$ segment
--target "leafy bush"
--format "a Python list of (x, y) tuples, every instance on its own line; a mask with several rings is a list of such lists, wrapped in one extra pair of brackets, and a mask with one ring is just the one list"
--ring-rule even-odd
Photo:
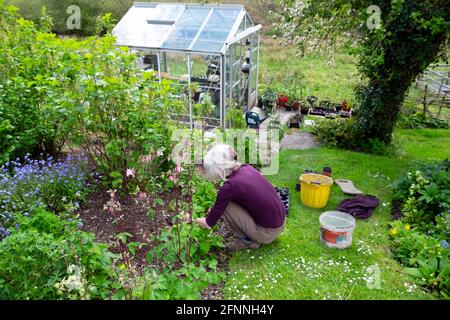
[[(180, 300), (195, 300), (201, 298), (201, 292), (210, 284), (214, 284), (219, 283), (222, 278), (222, 274), (215, 272), (216, 266), (210, 263), (208, 265), (203, 261), (197, 264), (190, 263), (183, 265), (179, 269), (175, 270), (164, 269), (163, 271), (156, 271), (149, 268), (145, 270), (143, 275), (136, 277), (131, 285), (129, 284), (120, 289), (114, 294), (113, 299), (124, 300), (171, 300), (175, 299)], [(127, 279), (128, 273), (123, 270), (120, 274), (121, 279)]]
[(335, 148), (348, 149), (353, 149), (358, 147), (359, 143), (358, 139), (356, 135), (355, 126), (355, 121), (352, 119), (347, 119), (339, 118), (330, 120), (326, 119), (317, 122), (316, 126), (314, 128), (312, 133), (316, 135), (321, 143), (329, 147)]
[(155, 298), (162, 299), (190, 300), (199, 299), (201, 296), (201, 292), (211, 284), (216, 284), (220, 282), (222, 278), (222, 274), (215, 272), (216, 267), (215, 264), (200, 262), (198, 265), (193, 263), (185, 265), (179, 270), (175, 272), (164, 272), (159, 275), (155, 293)]
[(397, 124), (398, 127), (404, 129), (418, 129), (422, 128), (441, 129), (447, 129), (449, 126), (448, 121), (442, 120), (429, 115), (427, 115), (421, 112), (410, 115), (401, 115)]
[(149, 262), (154, 263), (155, 259), (163, 263), (164, 267), (158, 274), (157, 280), (153, 284), (153, 294), (152, 298), (159, 299), (199, 299), (201, 292), (211, 284), (217, 284), (222, 280), (223, 274), (217, 271), (217, 260), (211, 252), (213, 248), (224, 248), (223, 239), (211, 233), (211, 231), (203, 229), (194, 223), (187, 224), (182, 220), (186, 217), (182, 214), (174, 218), (174, 227), (162, 231), (158, 238), (159, 244), (150, 251), (147, 257)]
[(391, 148), (379, 139), (363, 139), (358, 132), (355, 119), (335, 118), (337, 119), (324, 119), (317, 122), (316, 126), (314, 126), (311, 132), (318, 137), (318, 140), (327, 147), (351, 150), (354, 151), (361, 151), (378, 155), (386, 155), (392, 152)]
[[(130, 300), (141, 299), (199, 299), (202, 291), (210, 284), (219, 282), (222, 278), (222, 273), (217, 271), (218, 262), (215, 255), (217, 249), (224, 247), (223, 239), (210, 231), (200, 227), (193, 219), (204, 216), (206, 209), (213, 205), (216, 194), (215, 188), (211, 183), (196, 175), (194, 165), (178, 166), (170, 171), (168, 179), (171, 183), (172, 194), (173, 198), (164, 206), (165, 200), (158, 198), (159, 188), (153, 188), (152, 198), (140, 192), (136, 195), (141, 201), (145, 201), (149, 206), (148, 216), (154, 223), (154, 231), (149, 238), (152, 246), (147, 251), (147, 261), (149, 266), (145, 268), (143, 273), (137, 271), (132, 262), (136, 253), (136, 248), (146, 244), (131, 242), (132, 234), (122, 233), (117, 237), (122, 244), (123, 249), (120, 253), (121, 264), (115, 267), (119, 281), (119, 287), (113, 298)], [(120, 215), (119, 204), (115, 200), (116, 205), (108, 204), (108, 211), (115, 215)], [(160, 228), (161, 219), (169, 224), (169, 228)]]
[(401, 205), (401, 210), (404, 216), (402, 220), (392, 223), (391, 234), (393, 238), (394, 254), (405, 266), (405, 271), (415, 277), (422, 284), (440, 292), (446, 298), (450, 298), (450, 265), (448, 261), (450, 254), (448, 241), (450, 237), (450, 162), (447, 160), (439, 164), (419, 165), (414, 173), (409, 173), (394, 183), (394, 200)]
[(41, 208), (32, 218), (26, 217), (19, 217), (17, 226), (21, 231), (30, 230), (34, 230), (40, 233), (50, 234), (56, 237), (60, 237), (64, 235), (66, 228), (70, 226), (65, 221), (61, 219), (53, 213), (45, 210)]
[[(393, 240), (393, 249), (394, 254), (405, 266), (405, 272), (416, 278), (419, 283), (441, 293), (444, 298), (450, 298), (450, 265), (448, 261), (450, 257), (450, 251), (448, 241), (448, 235), (444, 240), (425, 234), (419, 229), (414, 228), (402, 221), (396, 221), (392, 226), (391, 233)], [(447, 232), (449, 229), (450, 213), (447, 213)]]
[[(0, 6), (4, 19), (0, 20), (0, 39), (6, 46), (0, 53), (0, 68), (5, 71), (0, 76), (0, 151), (0, 163), (31, 152), (34, 156), (42, 152), (55, 155), (68, 142), (78, 145), (89, 157), (103, 176), (107, 187), (130, 189), (139, 184), (144, 188), (149, 177), (160, 171), (166, 171), (170, 164), (168, 159), (171, 149), (170, 113), (183, 107), (183, 101), (173, 96), (172, 88), (169, 82), (160, 83), (154, 80), (152, 72), (142, 74), (136, 62), (136, 56), (129, 53), (128, 49), (115, 47), (115, 38), (108, 36), (100, 38), (94, 37), (83, 40), (63, 39), (39, 31), (32, 22), (19, 19), (12, 8)], [(111, 22), (110, 15), (101, 20), (101, 33)], [(126, 169), (139, 174), (138, 179), (129, 179)]]
[[(52, 226), (53, 222), (48, 214), (42, 212), (30, 222), (24, 225), (24, 229), (20, 229), (14, 232), (0, 243), (0, 296), (5, 299), (103, 299), (108, 298), (113, 287), (113, 276), (111, 267), (113, 256), (107, 249), (106, 245), (95, 244), (93, 235), (78, 231), (72, 226), (65, 226), (66, 230), (61, 237), (59, 228), (63, 222), (57, 222)], [(41, 232), (37, 230), (44, 230), (49, 232)], [(72, 274), (77, 270), (77, 274)]]
[(69, 47), (65, 46), (63, 41), (57, 39), (53, 36), (39, 32), (31, 21), (19, 20), (13, 9), (0, 5), (0, 40), (2, 44), (2, 50), (0, 50), (0, 68), (2, 72), (0, 76), (0, 151), (0, 164), (8, 160), (30, 153), (37, 155), (41, 152), (52, 154), (59, 153), (70, 131), (70, 125), (67, 106), (64, 102), (64, 88), (59, 81), (60, 70), (65, 67), (61, 62), (61, 57), (69, 54)]
[(20, 159), (6, 163), (3, 167), (0, 167), (0, 222), (3, 227), (7, 228), (15, 224), (16, 216), (31, 216), (42, 208), (50, 210), (56, 213), (71, 212), (79, 208), (80, 203), (85, 200), (90, 190), (87, 182), (88, 176), (85, 159), (68, 156), (64, 161), (55, 161), (52, 157), (42, 160), (31, 160), (27, 155), (21, 164)]
[(224, 247), (222, 239), (212, 234), (210, 230), (205, 230), (193, 223), (188, 225), (183, 222), (184, 215), (176, 217), (176, 222), (173, 227), (167, 230), (163, 230), (159, 236), (160, 244), (152, 250), (148, 257), (149, 261), (151, 261), (156, 258), (159, 259), (171, 267), (178, 262), (187, 263), (196, 263), (202, 260), (209, 258), (210, 251), (214, 248), (220, 248)]
[(93, 40), (87, 46), (95, 47), (94, 52), (81, 56), (71, 56), (67, 64), (80, 65), (78, 82), (79, 90), (72, 90), (65, 98), (75, 106), (74, 112), (79, 130), (73, 140), (90, 158), (96, 166), (96, 170), (106, 178), (105, 182), (108, 186), (116, 189), (129, 188), (132, 181), (126, 173), (128, 169), (138, 173), (142, 189), (146, 186), (147, 179), (161, 171), (168, 171), (168, 157), (171, 151), (171, 134), (170, 117), (171, 111), (181, 107), (181, 102), (171, 96), (171, 87), (168, 82), (158, 83), (152, 80), (153, 74), (149, 73), (142, 74), (137, 65), (135, 56), (129, 54), (127, 49), (118, 50), (114, 45), (114, 38), (105, 38), (101, 40)]
[(434, 223), (437, 215), (448, 211), (450, 208), (450, 162), (447, 160), (437, 165), (417, 165), (417, 170), (409, 173), (394, 183), (394, 200), (398, 200), (402, 205), (402, 211), (408, 223), (426, 227), (431, 223)]
[[(174, 174), (175, 188), (179, 188), (183, 190), (181, 193), (175, 190), (175, 199), (169, 204), (168, 209), (176, 214), (172, 219), (172, 225), (170, 229), (162, 230), (160, 234), (156, 235), (159, 245), (152, 250), (148, 257), (149, 260), (156, 258), (170, 265), (180, 262), (185, 263), (195, 263), (208, 258), (211, 249), (223, 247), (223, 239), (212, 234), (210, 230), (203, 229), (191, 221), (193, 219), (204, 216), (207, 210), (213, 206), (215, 201), (217, 192), (213, 184), (202, 178), (193, 174), (191, 170), (179, 170), (178, 174)], [(187, 222), (186, 215), (189, 215)]]

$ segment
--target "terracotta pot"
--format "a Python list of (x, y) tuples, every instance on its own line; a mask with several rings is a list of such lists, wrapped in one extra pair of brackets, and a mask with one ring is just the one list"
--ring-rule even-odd
[(292, 104), (292, 108), (294, 111), (298, 111), (300, 109), (301, 105), (299, 101), (294, 101)]

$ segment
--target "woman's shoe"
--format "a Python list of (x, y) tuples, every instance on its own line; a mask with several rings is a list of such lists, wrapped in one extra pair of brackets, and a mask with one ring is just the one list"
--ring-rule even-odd
[(262, 245), (258, 243), (252, 240), (253, 241), (248, 241), (244, 239), (242, 239), (236, 238), (233, 242), (228, 245), (227, 247), (229, 251), (233, 252), (241, 250), (252, 249), (256, 249), (260, 247)]

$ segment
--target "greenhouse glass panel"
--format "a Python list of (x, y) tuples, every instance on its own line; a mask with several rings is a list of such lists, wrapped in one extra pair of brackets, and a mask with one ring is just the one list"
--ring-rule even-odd
[(223, 46), (223, 43), (221, 42), (201, 41), (197, 41), (192, 49), (196, 51), (202, 51), (207, 52), (211, 51), (214, 52), (220, 52)]
[(117, 44), (120, 45), (138, 47), (160, 47), (171, 27), (169, 21), (173, 16), (173, 14), (169, 15), (165, 15), (162, 19), (168, 19), (163, 21), (164, 24), (155, 24), (151, 19), (156, 17), (155, 12), (156, 8), (151, 6), (133, 6), (130, 10), (124, 17), (117, 26), (114, 34), (117, 38)]
[(174, 29), (168, 37), (162, 46), (162, 48), (175, 49), (188, 50), (192, 42), (195, 38), (199, 32), (204, 22), (211, 10), (210, 8), (194, 7), (196, 8), (192, 8), (186, 9), (180, 18), (176, 23)]
[(223, 47), (235, 23), (235, 20), (239, 14), (241, 10), (236, 10), (214, 9), (211, 13), (206, 23), (200, 33), (197, 40), (193, 44), (191, 48), (192, 50), (201, 51), (206, 51), (219, 52)]
[(185, 9), (185, 5), (183, 5), (157, 4), (159, 5), (154, 5), (154, 7), (146, 17), (147, 20), (152, 21), (162, 21), (167, 23), (171, 22), (174, 23)]

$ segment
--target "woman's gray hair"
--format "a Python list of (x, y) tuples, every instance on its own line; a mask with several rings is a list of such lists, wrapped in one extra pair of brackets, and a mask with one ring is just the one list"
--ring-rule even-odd
[(224, 180), (235, 171), (241, 167), (241, 163), (236, 160), (236, 153), (231, 146), (223, 144), (217, 144), (208, 152), (204, 160), (204, 166), (206, 170), (207, 176), (212, 180)]

